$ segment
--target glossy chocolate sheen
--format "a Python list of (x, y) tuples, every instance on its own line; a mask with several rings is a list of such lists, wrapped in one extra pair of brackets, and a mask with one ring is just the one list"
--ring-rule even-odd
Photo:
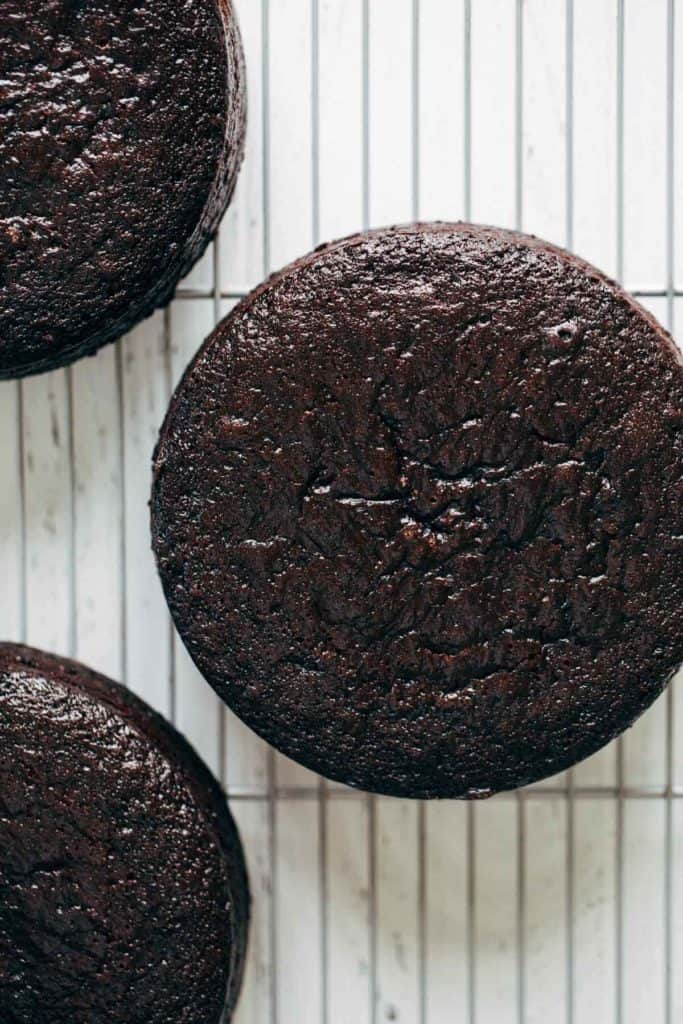
[(0, 7), (0, 378), (36, 373), (92, 353), (169, 300), (177, 283), (204, 251), (232, 194), (243, 151), (245, 119), (245, 85), (241, 43), (231, 0), (31, 0), (2, 0)]
[(245, 956), (249, 911), (248, 887), (239, 836), (218, 785), (185, 741), (153, 711), (118, 685), (71, 661), (4, 643), (0, 647), (0, 1021), (7, 1024), (217, 1024), (226, 1005), (229, 1017), (238, 996)]
[(176, 392), (157, 448), (152, 509), (154, 546), (168, 602), (187, 647), (204, 675), (245, 722), (286, 754), (333, 779), (381, 793), (423, 797), (484, 795), (529, 783), (575, 764), (626, 728), (655, 699), (683, 658), (683, 371), (669, 335), (623, 291), (581, 260), (536, 239), (504, 231), (463, 225), (422, 225), (357, 236), (311, 254), (272, 279), (237, 308), (207, 341)]

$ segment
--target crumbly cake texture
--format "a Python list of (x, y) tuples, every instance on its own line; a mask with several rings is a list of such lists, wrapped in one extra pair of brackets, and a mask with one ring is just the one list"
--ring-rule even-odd
[(218, 785), (188, 744), (159, 716), (122, 687), (73, 662), (26, 648), (0, 643), (0, 1019), (6, 1024), (212, 1024), (229, 1019), (239, 993), (246, 948), (249, 912), (248, 884), (239, 836)]
[(246, 103), (243, 55), (232, 0), (34, 0), (28, 17), (24, 0), (4, 0), (0, 5), (0, 378), (17, 377), (67, 364), (113, 340), (171, 298), (177, 282), (202, 255), (232, 194), (243, 153)]
[(683, 659), (680, 609), (683, 602), (683, 368), (669, 335), (618, 286), (575, 256), (526, 235), (463, 224), (411, 226), (359, 235), (323, 248), (276, 275), (236, 308), (202, 347), (175, 394), (156, 449), (152, 503), (153, 542), (167, 600), (189, 652), (209, 682), (246, 723), (287, 755), (335, 780), (380, 793), (420, 797), (477, 797), (523, 785), (567, 768), (613, 739), (653, 702)]

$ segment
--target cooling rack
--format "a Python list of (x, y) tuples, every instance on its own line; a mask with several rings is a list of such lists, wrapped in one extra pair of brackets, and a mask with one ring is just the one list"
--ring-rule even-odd
[(569, 247), (618, 278), (672, 330), (683, 313), (683, 154), (683, 3), (679, 0), (237, 0), (249, 66), (251, 131), (238, 193), (216, 243), (182, 286), (171, 308), (154, 316), (120, 344), (66, 371), (0, 387), (0, 610), (4, 636), (74, 655), (125, 681), (180, 726), (228, 788), (249, 854), (255, 905), (250, 961), (237, 1024), (668, 1024), (683, 1020), (683, 901), (683, 710), (674, 685), (626, 737), (567, 774), (521, 792), (476, 804), (404, 802), (371, 798), (323, 781), (268, 750), (225, 710), (197, 675), (171, 629), (149, 551), (147, 512), (151, 450), (175, 380), (214, 323), (265, 275), (320, 242), (368, 226), (422, 219), (467, 219), (526, 229)]

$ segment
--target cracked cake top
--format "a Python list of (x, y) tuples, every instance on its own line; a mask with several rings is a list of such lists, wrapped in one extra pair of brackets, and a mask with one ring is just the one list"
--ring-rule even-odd
[(683, 371), (670, 337), (622, 290), (584, 262), (539, 240), (502, 230), (446, 224), (413, 226), (361, 235), (324, 247), (278, 274), (237, 307), (200, 350), (174, 397), (156, 452), (152, 513), (154, 545), (167, 600), (188, 649), (206, 678), (245, 722), (286, 754), (329, 777), (370, 790), (406, 796), (477, 796), (522, 785), (564, 769), (599, 748), (631, 723), (653, 701), (683, 658), (680, 610), (683, 599)]

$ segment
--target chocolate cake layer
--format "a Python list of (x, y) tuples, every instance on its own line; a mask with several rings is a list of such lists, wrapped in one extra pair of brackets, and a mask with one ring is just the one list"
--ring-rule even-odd
[(154, 712), (122, 687), (75, 663), (23, 647), (1, 644), (0, 649), (0, 1021), (9, 1024), (216, 1024), (234, 1009), (242, 977), (249, 915), (248, 887), (240, 840), (220, 788), (186, 742)]
[(245, 119), (245, 80), (241, 45), (232, 0), (33, 0), (28, 11), (24, 0), (4, 0), (0, 5), (0, 379), (47, 370), (94, 352), (169, 300), (177, 283), (203, 253), (232, 194), (243, 151)]
[(649, 707), (683, 659), (683, 370), (670, 336), (619, 287), (576, 257), (530, 237), (490, 228), (443, 224), (406, 227), (357, 236), (324, 248), (278, 274), (235, 309), (204, 345), (176, 392), (157, 447), (152, 508), (153, 540), (165, 592), (178, 629), (202, 673), (237, 714), (278, 749), (318, 772), (354, 786), (407, 797), (478, 796), (523, 785), (565, 769), (611, 740)]

